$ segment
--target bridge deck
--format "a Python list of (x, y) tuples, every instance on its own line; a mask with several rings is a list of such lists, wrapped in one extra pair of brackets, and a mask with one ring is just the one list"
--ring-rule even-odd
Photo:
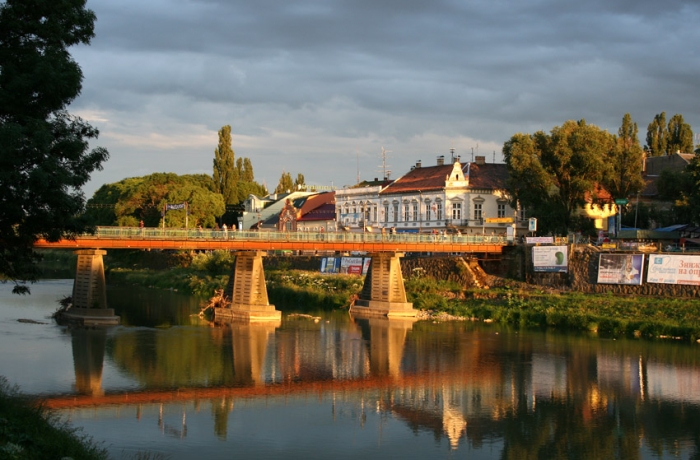
[(294, 251), (387, 252), (478, 253), (502, 253), (502, 247), (507, 244), (505, 237), (495, 236), (408, 234), (385, 235), (376, 233), (352, 233), (348, 232), (328, 233), (294, 232), (227, 232), (206, 230), (162, 229), (145, 229), (125, 227), (98, 227), (94, 235), (82, 235), (70, 240), (62, 240), (57, 242), (37, 241), (36, 248), (94, 249), (162, 249), (185, 250), (213, 250), (217, 249), (255, 251), (290, 250)]

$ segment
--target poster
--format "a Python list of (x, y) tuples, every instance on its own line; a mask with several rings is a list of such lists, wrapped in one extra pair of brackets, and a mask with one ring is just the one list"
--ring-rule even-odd
[(700, 285), (700, 256), (658, 254), (660, 255), (649, 255), (647, 282), (654, 283), (672, 284), (693, 285)]
[(644, 264), (644, 254), (600, 254), (599, 261), (597, 283), (604, 284), (617, 284), (638, 285), (642, 284)]
[(363, 268), (363, 257), (342, 257), (340, 267), (340, 274), (350, 274), (361, 275)]
[(550, 244), (554, 243), (554, 238), (552, 237), (526, 237), (526, 244)]
[(338, 273), (340, 259), (333, 257), (326, 257), (321, 259), (321, 267), (320, 272), (329, 274), (334, 273)]
[(535, 272), (568, 272), (568, 255), (567, 246), (534, 246), (532, 250), (533, 267)]

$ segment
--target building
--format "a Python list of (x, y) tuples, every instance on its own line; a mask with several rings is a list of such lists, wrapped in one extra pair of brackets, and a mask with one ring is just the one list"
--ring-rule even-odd
[(336, 208), (339, 225), (357, 231), (375, 231), (385, 228), (395, 228), (397, 232), (432, 232), (438, 230), (477, 234), (505, 234), (508, 227), (516, 226), (518, 230), (524, 231), (527, 226), (522, 213), (518, 213), (510, 204), (510, 198), (504, 189), (508, 175), (506, 164), (486, 164), (484, 156), (477, 156), (474, 163), (461, 164), (458, 157), (446, 164), (444, 156), (439, 156), (435, 166), (423, 166), (419, 160), (409, 172), (392, 182), (338, 190), (336, 194)]

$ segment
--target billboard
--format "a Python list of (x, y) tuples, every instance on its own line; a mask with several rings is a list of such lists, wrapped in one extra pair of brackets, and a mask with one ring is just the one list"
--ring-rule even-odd
[(361, 275), (363, 268), (363, 257), (342, 257), (340, 267), (340, 274), (350, 274)]
[(340, 258), (332, 257), (326, 257), (321, 259), (321, 266), (320, 273), (338, 273), (340, 266)]
[(700, 285), (700, 256), (660, 254), (649, 255), (647, 282), (654, 283), (672, 284), (693, 285)]
[(643, 277), (644, 258), (644, 254), (600, 254), (599, 261), (597, 283), (604, 284), (616, 284), (641, 285)]
[(567, 246), (533, 246), (532, 251), (533, 267), (535, 272), (568, 272), (568, 253)]

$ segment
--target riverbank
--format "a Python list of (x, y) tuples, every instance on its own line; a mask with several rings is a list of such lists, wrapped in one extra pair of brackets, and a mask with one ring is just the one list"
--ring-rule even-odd
[(59, 419), (51, 412), (35, 405), (35, 401), (27, 399), (19, 393), (17, 389), (9, 386), (4, 378), (0, 376), (0, 426), (0, 458), (7, 459), (54, 459), (69, 458), (75, 460), (102, 460), (108, 458), (106, 451), (89, 438)]
[[(597, 295), (553, 291), (508, 284), (506, 280), (502, 286), (489, 289), (465, 289), (453, 282), (437, 281), (430, 278), (409, 278), (404, 281), (408, 298), (420, 312), (419, 319), (439, 321), (459, 319), (507, 324), (525, 328), (556, 328), (562, 330), (588, 331), (603, 337), (628, 337), (651, 339), (671, 339), (687, 342), (694, 342), (700, 339), (700, 301), (693, 299), (659, 298), (640, 298), (605, 294)], [(266, 273), (270, 302), (283, 311), (310, 312), (348, 307), (352, 296), (358, 293), (362, 285), (362, 277), (349, 275), (326, 275), (293, 270), (271, 270)], [(112, 274), (112, 282), (175, 289), (201, 296), (204, 304), (209, 294), (227, 285), (228, 275), (212, 276), (189, 272), (185, 274), (172, 269), (165, 278), (162, 273), (145, 270), (122, 270)]]

